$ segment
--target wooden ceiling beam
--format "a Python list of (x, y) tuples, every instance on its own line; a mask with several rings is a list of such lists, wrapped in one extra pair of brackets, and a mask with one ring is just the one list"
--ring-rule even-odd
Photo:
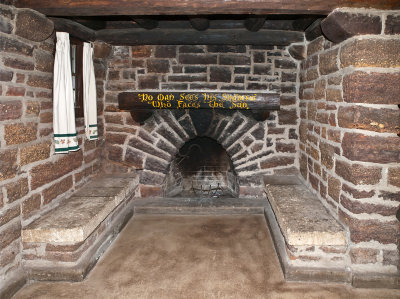
[(79, 39), (85, 41), (94, 41), (95, 39), (95, 31), (81, 24), (69, 19), (59, 18), (49, 18), (53, 21), (54, 25), (54, 29), (57, 31), (64, 32), (68, 32), (71, 36)]
[(137, 28), (132, 28), (128, 29), (110, 29), (100, 30), (96, 32), (96, 39), (115, 45), (271, 45), (284, 46), (296, 42), (302, 42), (304, 39), (304, 34), (300, 32), (262, 29), (256, 32), (251, 32), (245, 29), (210, 29), (206, 31), (199, 31), (192, 29), (158, 29), (148, 30)]
[(324, 0), (233, 0), (229, 1), (223, 0), (192, 1), (178, 0), (149, 0), (145, 1), (141, 0), (120, 1), (110, 0), (71, 0), (67, 1), (63, 0), (15, 0), (15, 6), (21, 8), (31, 8), (40, 12), (48, 16), (90, 16), (113, 15), (191, 15), (224, 14), (255, 14), (259, 15), (264, 14), (319, 14), (326, 15), (336, 8), (341, 7), (361, 7), (383, 9), (400, 9), (400, 1), (396, 0), (332, 0), (328, 1)]

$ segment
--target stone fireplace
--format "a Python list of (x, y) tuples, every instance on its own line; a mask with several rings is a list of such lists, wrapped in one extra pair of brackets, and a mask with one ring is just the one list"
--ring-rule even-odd
[[(201, 201), (209, 197), (213, 203), (229, 198), (240, 204), (271, 202), (276, 193), (286, 201), (295, 198), (284, 193), (289, 189), (303, 195), (305, 201), (291, 206), (277, 200), (269, 214), (262, 208), (266, 219), (278, 218), (274, 229), (280, 236), (282, 253), (294, 270), (302, 269), (305, 280), (313, 280), (320, 269), (333, 272), (332, 281), (340, 281), (363, 287), (399, 287), (400, 106), (400, 14), (398, 10), (343, 8), (323, 12), (327, 17), (319, 18), (320, 10), (313, 12), (312, 21), (301, 27), (304, 18), (272, 18), (263, 25), (273, 39), (278, 25), (280, 33), (288, 31), (293, 42), (266, 45), (259, 42), (244, 44), (246, 40), (223, 44), (179, 43), (172, 39), (170, 44), (132, 44), (132, 39), (125, 39), (125, 44), (115, 42), (110, 33), (121, 22), (127, 26), (121, 34), (133, 29), (142, 34), (144, 29), (131, 21), (110, 19), (106, 29), (91, 29), (73, 19), (53, 20), (35, 11), (1, 4), (0, 46), (0, 296), (3, 283), (12, 290), (21, 286), (29, 279), (46, 279), (46, 272), (33, 273), (44, 265), (65, 268), (56, 279), (83, 279), (105, 249), (134, 212), (133, 202), (184, 200)], [(81, 151), (56, 156), (52, 142), (52, 73), (54, 49), (54, 26), (93, 41), (98, 113), (99, 141), (89, 141), (84, 138), (84, 122), (81, 117), (76, 120)], [(131, 111), (121, 109), (117, 100), (121, 93), (137, 91), (158, 92), (262, 92), (279, 94), (281, 109), (267, 112), (261, 120), (252, 111), (219, 109), (154, 109), (140, 119)], [(74, 243), (26, 237), (29, 229), (40, 227), (41, 219), (51, 224), (47, 217), (52, 214), (62, 217), (70, 196), (76, 196), (70, 201), (78, 207), (77, 194), (95, 197), (92, 193), (103, 187), (119, 200), (110, 200), (108, 211), (84, 221), (80, 219), (81, 226), (93, 225)], [(299, 242), (283, 229), (282, 220), (288, 214), (275, 212), (290, 206), (293, 212), (289, 218), (298, 219), (297, 211), (305, 211), (306, 216), (319, 215), (312, 208), (320, 204), (326, 224), (312, 245)], [(339, 236), (336, 243), (322, 244), (328, 238), (324, 234), (331, 229)], [(224, 22), (213, 20), (210, 30), (227, 30)], [(98, 174), (108, 176), (102, 181), (91, 182)], [(243, 36), (256, 37), (250, 27)], [(97, 258), (83, 267), (88, 255)], [(153, 38), (151, 28), (143, 36)], [(229, 26), (238, 26), (235, 18)], [(94, 217), (100, 221), (92, 225)], [(178, 30), (175, 25), (167, 30)]]

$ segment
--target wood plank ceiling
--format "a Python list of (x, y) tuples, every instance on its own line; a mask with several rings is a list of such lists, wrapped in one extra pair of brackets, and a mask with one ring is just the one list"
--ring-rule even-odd
[(218, 44), (235, 45), (239, 44), (262, 45), (287, 45), (291, 43), (304, 41), (304, 30), (308, 39), (312, 39), (321, 34), (320, 25), (320, 20), (337, 7), (371, 7), (383, 9), (400, 9), (400, 1), (396, 0), (249, 0), (134, 0), (125, 1), (105, 0), (14, 0), (13, 4), (20, 8), (31, 8), (51, 17), (55, 24), (56, 29), (69, 32), (73, 36), (86, 40), (100, 40), (117, 45), (162, 44)]

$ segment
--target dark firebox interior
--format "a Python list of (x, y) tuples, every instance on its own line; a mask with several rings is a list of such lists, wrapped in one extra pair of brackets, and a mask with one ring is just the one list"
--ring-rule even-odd
[(171, 164), (169, 173), (167, 177), (164, 192), (166, 196), (213, 198), (226, 197), (237, 197), (238, 190), (237, 181), (232, 162), (224, 148), (217, 142), (213, 139), (208, 137), (195, 137), (184, 144), (176, 155), (174, 160)]

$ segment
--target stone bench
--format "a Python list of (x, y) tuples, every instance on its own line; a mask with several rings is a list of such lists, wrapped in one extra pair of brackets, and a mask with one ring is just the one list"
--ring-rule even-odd
[(270, 207), (266, 209), (267, 218), (270, 228), (286, 279), (293, 280), (308, 280), (348, 282), (350, 278), (349, 274), (346, 270), (348, 240), (346, 230), (328, 211), (317, 197), (295, 176), (271, 177), (267, 175), (264, 179), (266, 192)]
[(59, 205), (25, 227), (22, 231), (23, 252), (30, 279), (41, 280), (70, 280), (77, 281), (83, 279), (86, 274), (129, 219), (133, 214), (133, 209), (130, 205), (135, 191), (138, 185), (138, 176), (134, 173), (97, 176), (71, 196), (62, 200)]

